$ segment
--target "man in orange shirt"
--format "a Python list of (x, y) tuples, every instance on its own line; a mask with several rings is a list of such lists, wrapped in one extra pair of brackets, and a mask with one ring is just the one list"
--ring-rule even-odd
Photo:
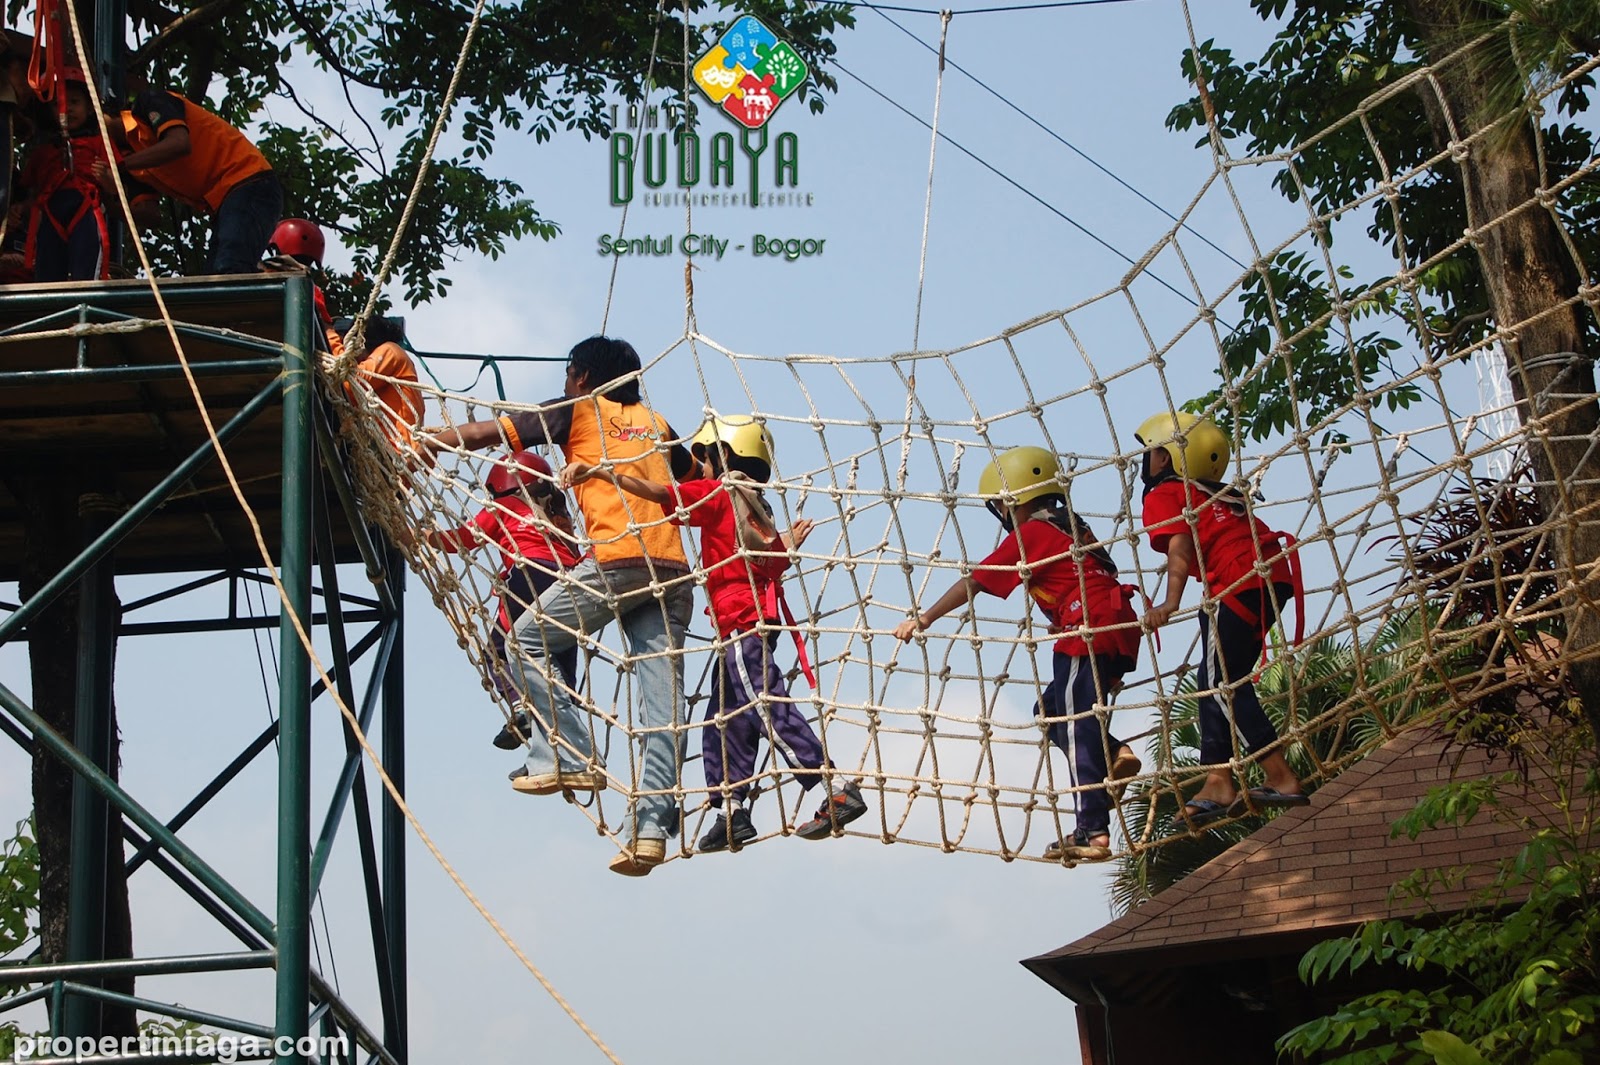
[[(515, 790), (534, 795), (603, 790), (607, 782), (593, 742), (594, 719), (575, 706), (572, 695), (551, 673), (550, 658), (595, 636), (615, 617), (633, 658), (632, 715), (625, 703), (616, 711), (641, 734), (632, 840), (609, 866), (620, 875), (643, 876), (665, 859), (666, 838), (676, 830), (684, 696), (682, 651), (693, 602), (693, 580), (680, 535), (660, 505), (630, 495), (608, 481), (594, 479), (573, 488), (593, 551), (515, 620), (508, 650), (519, 649), (512, 661), (534, 714), (525, 769), (512, 778)], [(639, 384), (640, 358), (630, 343), (597, 335), (579, 343), (570, 351), (563, 395), (536, 408), (496, 419), (466, 423), (420, 441), (428, 449), (504, 447), (513, 451), (546, 443), (560, 448), (566, 461), (600, 467), (663, 484), (687, 474), (694, 463), (665, 419), (643, 403)]]
[[(128, 152), (118, 166), (125, 174), (212, 217), (212, 234), (208, 257), (208, 273), (255, 273), (282, 210), (282, 187), (266, 158), (243, 134), (217, 116), (174, 93), (141, 86), (130, 108), (112, 121), (112, 135)], [(102, 169), (102, 186), (115, 196), (110, 177)]]

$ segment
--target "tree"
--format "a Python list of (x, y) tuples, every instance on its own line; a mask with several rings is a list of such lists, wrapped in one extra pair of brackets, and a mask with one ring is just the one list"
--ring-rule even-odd
[[(355, 7), (332, 0), (128, 0), (132, 63), (146, 71), (152, 84), (172, 88), (251, 132), (286, 185), (286, 213), (309, 217), (340, 234), (356, 265), (355, 278), (331, 279), (330, 294), (363, 295), (398, 222), (470, 23), (473, 5), (451, 0), (394, 0)], [(814, 83), (799, 90), (816, 111), (836, 84), (827, 69), (835, 50), (830, 34), (854, 24), (849, 8), (790, 0), (674, 0), (547, 0), (486, 6), (454, 105), (453, 127), (466, 146), (453, 157), (437, 158), (399, 249), (397, 273), (410, 304), (441, 296), (449, 289), (448, 264), (463, 251), (497, 257), (514, 239), (554, 236), (559, 222), (542, 214), (519, 182), (487, 171), (500, 136), (523, 135), (542, 143), (562, 129), (596, 137), (610, 130), (610, 100), (641, 100), (649, 88), (683, 86), (685, 47), (697, 59), (708, 31), (737, 12), (754, 14), (786, 38), (811, 69)], [(19, 585), (23, 600), (64, 566), (84, 543), (77, 499), (101, 488), (69, 459), (42, 457), (24, 473), (7, 472), (8, 484), (24, 510), (27, 546)], [(40, 856), (40, 957), (60, 961), (65, 944), (71, 774), (42, 751), (34, 759), (34, 794)], [(77, 642), (76, 591), (70, 591), (35, 619), (29, 630), (35, 710), (58, 731), (73, 736)], [(204, 260), (206, 222), (169, 203), (165, 224), (150, 235), (157, 271), (194, 272)], [(119, 818), (112, 831), (109, 954), (131, 950)], [(365, 134), (353, 136), (310, 104), (312, 82), (330, 78), (340, 86)], [(268, 99), (284, 100), (306, 116), (301, 126), (263, 121), (262, 108)], [(133, 1034), (132, 1010), (113, 1027), (107, 1007), (107, 1033)], [(85, 38), (92, 40), (91, 3), (78, 0)], [(12, 23), (30, 6), (28, 0), (7, 0)]]
[[(1252, 155), (1285, 150), (1347, 117), (1363, 101), (1424, 64), (1437, 64), (1433, 79), (1414, 82), (1403, 100), (1365, 111), (1363, 123), (1346, 123), (1301, 152), (1275, 182), (1289, 199), (1309, 198), (1320, 214), (1372, 197), (1366, 235), (1391, 249), (1403, 264), (1430, 264), (1411, 275), (1356, 283), (1343, 266), (1347, 291), (1376, 293), (1351, 305), (1339, 305), (1316, 259), (1290, 250), (1258, 265), (1243, 294), (1246, 319), (1224, 346), (1224, 375), (1239, 401), (1223, 405), (1257, 439), (1293, 427), (1297, 410), (1306, 428), (1337, 432), (1334, 415), (1342, 408), (1401, 407), (1420, 398), (1414, 387), (1376, 387), (1398, 342), (1380, 328), (1363, 329), (1376, 314), (1396, 311), (1413, 341), (1442, 361), (1466, 343), (1493, 336), (1500, 340), (1523, 424), (1533, 431), (1530, 451), (1542, 513), (1553, 526), (1567, 618), (1568, 667), (1594, 732), (1600, 731), (1600, 617), (1588, 568), (1600, 557), (1600, 476), (1589, 446), (1600, 426), (1591, 356), (1600, 335), (1580, 296), (1578, 267), (1565, 239), (1589, 262), (1600, 252), (1600, 199), (1592, 182), (1541, 199), (1594, 154), (1594, 134), (1573, 119), (1588, 107), (1592, 76), (1578, 75), (1547, 99), (1546, 89), (1600, 53), (1600, 7), (1588, 0), (1251, 0), (1262, 18), (1287, 19), (1261, 59), (1242, 63), (1209, 40), (1183, 58), (1183, 70), (1202, 90), (1168, 117), (1173, 129), (1202, 127), (1211, 113), (1222, 140), (1243, 139)], [(1389, 180), (1455, 145), (1458, 151), (1428, 176), (1394, 189)], [(1439, 257), (1469, 229), (1475, 241)], [(1470, 41), (1471, 51), (1442, 63)], [(1265, 359), (1260, 373), (1238, 380)]]

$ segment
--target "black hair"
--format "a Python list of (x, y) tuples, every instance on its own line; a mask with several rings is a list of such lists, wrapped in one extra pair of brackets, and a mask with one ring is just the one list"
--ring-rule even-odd
[[(632, 345), (622, 340), (601, 335), (596, 335), (581, 341), (570, 350), (568, 364), (585, 377), (587, 388), (593, 392), (618, 379), (638, 372), (642, 366), (640, 357)], [(635, 378), (613, 388), (605, 389), (606, 398), (623, 405), (635, 405), (641, 402), (639, 380)]]
[(386, 343), (401, 344), (405, 338), (404, 318), (374, 315), (367, 321), (365, 333), (369, 348)]

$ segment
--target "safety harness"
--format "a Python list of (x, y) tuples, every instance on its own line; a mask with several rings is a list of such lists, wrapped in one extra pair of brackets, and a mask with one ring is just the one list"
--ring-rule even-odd
[[(42, 220), (48, 223), (65, 244), (70, 234), (86, 217), (93, 216), (100, 248), (98, 280), (109, 280), (109, 257), (103, 251), (110, 246), (110, 236), (99, 187), (88, 173), (99, 154), (96, 150), (102, 147), (98, 134), (67, 138), (62, 162), (34, 193), (36, 207), (31, 211), (25, 246), (25, 268), (31, 273), (36, 263), (38, 231)], [(70, 219), (64, 223), (49, 210), (50, 197), (64, 189), (80, 192), (80, 202)], [(73, 142), (81, 142), (77, 150), (72, 148)]]

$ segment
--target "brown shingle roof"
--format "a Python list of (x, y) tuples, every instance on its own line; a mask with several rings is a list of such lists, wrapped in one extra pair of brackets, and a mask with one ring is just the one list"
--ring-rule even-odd
[[(1023, 963), (1041, 975), (1077, 968), (1073, 960), (1105, 960), (1120, 954), (1195, 946), (1314, 930), (1328, 934), (1371, 919), (1417, 912), (1422, 906), (1412, 897), (1389, 897), (1395, 884), (1418, 868), (1443, 870), (1483, 862), (1481, 871), (1462, 883), (1431, 895), (1434, 908), (1457, 909), (1492, 876), (1491, 860), (1512, 853), (1526, 841), (1525, 834), (1482, 815), (1466, 827), (1437, 829), (1412, 840), (1390, 837), (1390, 825), (1431, 788), (1446, 780), (1458, 751), (1446, 752), (1443, 740), (1423, 728), (1399, 735), (1317, 791), (1310, 806), (1288, 811), (1137, 910), (1066, 946)], [(1481, 753), (1471, 752), (1461, 762), (1458, 778), (1481, 777), (1496, 770)]]

